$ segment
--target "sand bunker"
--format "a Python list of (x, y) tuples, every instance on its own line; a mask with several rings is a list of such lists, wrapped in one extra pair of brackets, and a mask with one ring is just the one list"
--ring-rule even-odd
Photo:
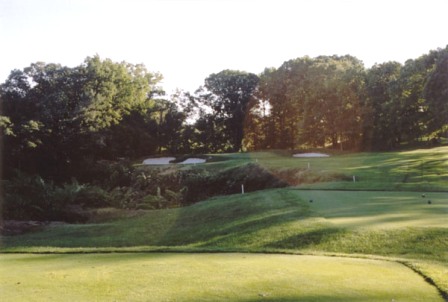
[(145, 159), (143, 162), (143, 164), (150, 165), (165, 165), (170, 164), (171, 160), (172, 161), (176, 159), (173, 157), (163, 157), (159, 158), (153, 158)]
[[(163, 157), (159, 158), (153, 158), (145, 159), (142, 164), (149, 165), (167, 165), (172, 163), (170, 162), (175, 160), (175, 158), (173, 157)], [(205, 159), (197, 158), (189, 158), (181, 162), (177, 163), (180, 164), (201, 164), (206, 162), (206, 160)]]
[(206, 160), (205, 159), (197, 158), (189, 158), (185, 160), (184, 161), (179, 163), (180, 164), (201, 164), (206, 162)]
[(303, 158), (320, 157), (329, 157), (329, 155), (328, 154), (318, 153), (301, 153), (297, 154), (294, 154), (293, 157), (299, 158)]

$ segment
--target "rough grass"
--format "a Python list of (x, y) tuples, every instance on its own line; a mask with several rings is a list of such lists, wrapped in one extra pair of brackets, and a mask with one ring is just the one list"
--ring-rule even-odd
[(388, 261), (331, 257), (279, 255), (233, 254), (133, 254), (48, 255), (0, 255), (0, 289), (3, 301), (170, 301), (239, 301), (243, 302), (256, 301), (406, 301), (443, 301), (435, 288), (426, 283), (422, 277), (403, 265)]

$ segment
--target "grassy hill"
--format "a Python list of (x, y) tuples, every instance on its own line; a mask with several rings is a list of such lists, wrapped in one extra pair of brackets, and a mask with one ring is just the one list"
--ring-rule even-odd
[(429, 193), (433, 202), (430, 206), (420, 195), (413, 192), (351, 192), (329, 191), (304, 191), (292, 189), (278, 189), (247, 194), (218, 197), (184, 208), (150, 211), (142, 216), (95, 224), (51, 226), (44, 231), (3, 238), (2, 252), (132, 252), (155, 251), (292, 253), (322, 255), (344, 255), (353, 257), (376, 258), (386, 257), (405, 263), (434, 280), (441, 289), (448, 290), (447, 280), (444, 276), (448, 270), (448, 201), (445, 193)]
[[(301, 188), (358, 190), (419, 191), (448, 191), (448, 147), (437, 147), (439, 148), (423, 149), (398, 152), (358, 153), (336, 153), (326, 158), (292, 158), (289, 153), (249, 153), (246, 157), (256, 161), (266, 168), (283, 173), (292, 185), (300, 185)], [(354, 175), (356, 182), (352, 182)]]
[[(294, 181), (307, 180), (294, 187), (215, 197), (184, 208), (143, 211), (136, 217), (117, 219), (99, 223), (69, 224), (48, 227), (40, 231), (16, 236), (2, 237), (1, 252), (40, 253), (138, 252), (232, 252), (283, 253), (317, 255), (331, 255), (369, 259), (385, 259), (404, 264), (433, 282), (442, 292), (448, 293), (448, 195), (448, 147), (434, 149), (389, 153), (340, 154), (328, 158), (296, 159), (285, 153), (259, 153), (224, 155), (227, 161), (219, 161), (201, 166), (182, 167), (181, 169), (204, 169), (220, 171), (244, 165), (250, 162), (260, 165), (284, 180)], [(357, 175), (357, 182), (351, 181), (349, 175)]]

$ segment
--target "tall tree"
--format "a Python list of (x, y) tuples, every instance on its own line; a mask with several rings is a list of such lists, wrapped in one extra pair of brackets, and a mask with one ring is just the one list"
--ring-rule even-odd
[(110, 60), (102, 60), (98, 56), (91, 58), (87, 58), (84, 64), (73, 68), (64, 67), (58, 64), (35, 63), (21, 71), (13, 71), (6, 82), (0, 86), (0, 105), (3, 109), (2, 115), (7, 117), (12, 126), (12, 134), (4, 143), (13, 167), (19, 167), (57, 178), (84, 157), (102, 153), (98, 151), (113, 150), (105, 145), (107, 129), (119, 123), (134, 110), (144, 109), (156, 88), (156, 84), (160, 79), (160, 75), (147, 72), (143, 66), (124, 63), (115, 63)]
[(216, 122), (222, 125), (222, 133), (224, 140), (227, 140), (229, 145), (229, 151), (237, 151), (241, 150), (242, 145), (244, 122), (247, 112), (247, 106), (257, 86), (259, 79), (255, 74), (238, 71), (229, 70), (225, 70), (211, 75), (205, 79), (205, 88), (213, 95), (204, 98), (205, 103), (210, 106), (216, 119)]
[(434, 70), (430, 75), (424, 89), (424, 95), (426, 99), (429, 113), (428, 130), (433, 137), (440, 137), (448, 133), (448, 45), (444, 50), (440, 50), (436, 61)]
[(312, 146), (325, 146), (329, 141), (335, 147), (340, 143), (348, 144), (351, 149), (357, 144), (360, 134), (360, 101), (364, 87), (364, 68), (362, 62), (351, 56), (331, 57), (322, 56), (314, 59), (306, 57), (288, 61), (277, 69), (266, 70), (261, 76), (260, 84), (257, 95), (260, 102), (266, 101), (270, 104), (269, 125), (271, 130), (269, 135), (272, 146), (276, 148), (294, 148), (305, 145)]
[(364, 104), (363, 129), (364, 146), (368, 149), (374, 149), (381, 150), (394, 148), (401, 142), (400, 112), (401, 112), (398, 100), (400, 96), (399, 89), (399, 81), (401, 64), (396, 62), (389, 62), (376, 65), (367, 71), (366, 82), (366, 89), (367, 97)]

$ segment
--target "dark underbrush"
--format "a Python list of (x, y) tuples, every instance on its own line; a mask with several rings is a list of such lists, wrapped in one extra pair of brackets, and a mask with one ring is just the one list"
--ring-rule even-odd
[(25, 220), (79, 222), (86, 222), (89, 218), (85, 210), (95, 208), (108, 207), (132, 210), (141, 210), (183, 207), (213, 196), (240, 193), (243, 185), (246, 192), (274, 188), (284, 187), (289, 184), (261, 166), (252, 163), (219, 171), (211, 171), (204, 168), (184, 169), (173, 166), (169, 166), (157, 168), (144, 166), (134, 167), (128, 162), (103, 162), (97, 163), (88, 169), (89, 178), (80, 176), (82, 183), (74, 178), (68, 183), (58, 184), (53, 181), (46, 180), (37, 175), (27, 175), (19, 172), (12, 178), (3, 182), (5, 196), (2, 209), (2, 216), (4, 220)]

